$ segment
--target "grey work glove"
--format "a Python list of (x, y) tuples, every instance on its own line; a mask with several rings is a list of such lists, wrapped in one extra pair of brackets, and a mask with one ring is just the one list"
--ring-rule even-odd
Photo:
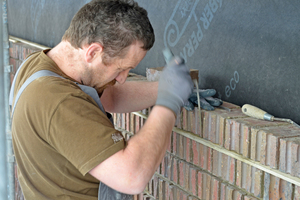
[(181, 108), (188, 99), (192, 92), (193, 87), (193, 83), (190, 76), (189, 70), (184, 63), (183, 59), (175, 55), (165, 67), (159, 79), (158, 94), (156, 102), (156, 105), (164, 106), (170, 109), (177, 115), (180, 111)]
[[(199, 89), (200, 103), (200, 107), (205, 110), (212, 111), (210, 110), (214, 110), (214, 107), (217, 107), (223, 104), (222, 100), (215, 98), (211, 97), (214, 96), (216, 94), (216, 90), (212, 89), (208, 89), (204, 90)], [(189, 111), (195, 110), (194, 109), (194, 104), (198, 105), (197, 94), (197, 90), (195, 89), (194, 88), (193, 92), (189, 98), (189, 102), (188, 100), (184, 105), (184, 108)]]

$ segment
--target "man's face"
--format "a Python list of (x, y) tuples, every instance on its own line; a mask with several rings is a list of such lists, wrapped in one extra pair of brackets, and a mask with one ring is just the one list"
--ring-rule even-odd
[(124, 58), (117, 58), (113, 60), (110, 64), (106, 65), (103, 64), (102, 59), (98, 59), (94, 64), (92, 75), (91, 86), (93, 87), (100, 93), (106, 88), (113, 85), (117, 82), (119, 84), (123, 84), (126, 80), (127, 77), (130, 70), (135, 68), (145, 56), (147, 52), (141, 48), (142, 44), (141, 42), (136, 42), (130, 46), (126, 55)]

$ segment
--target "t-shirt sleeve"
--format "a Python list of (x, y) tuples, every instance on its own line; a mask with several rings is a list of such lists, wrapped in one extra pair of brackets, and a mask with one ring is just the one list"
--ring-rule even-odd
[(89, 96), (77, 96), (73, 94), (65, 98), (58, 106), (51, 119), (48, 138), (50, 144), (62, 155), (70, 162), (84, 175), (103, 161), (117, 152), (125, 148), (126, 145), (125, 140), (120, 132), (114, 129), (113, 125), (106, 115), (100, 109), (97, 105), (95, 105)]

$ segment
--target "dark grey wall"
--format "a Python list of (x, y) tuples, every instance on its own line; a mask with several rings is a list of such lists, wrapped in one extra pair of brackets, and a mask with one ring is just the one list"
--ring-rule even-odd
[[(255, 105), (278, 117), (290, 118), (300, 124), (300, 109), (298, 105), (300, 94), (299, 88), (300, 82), (300, 0), (294, 0), (171, 0), (137, 0), (139, 4), (147, 9), (156, 34), (156, 43), (134, 72), (145, 75), (145, 68), (163, 66), (164, 62), (161, 50), (166, 46), (170, 47), (174, 54), (180, 55), (186, 60), (189, 67), (200, 69), (200, 83), (202, 88), (217, 88), (218, 98), (240, 105), (247, 103)], [(9, 0), (8, 5), (9, 33), (12, 35), (52, 47), (59, 42), (71, 19), (81, 6), (90, 0), (54, 0), (50, 1), (42, 0)]]

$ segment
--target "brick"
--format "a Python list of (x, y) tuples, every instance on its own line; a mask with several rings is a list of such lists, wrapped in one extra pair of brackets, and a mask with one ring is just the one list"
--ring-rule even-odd
[(197, 172), (195, 168), (190, 168), (190, 173), (189, 186), (189, 190), (195, 197), (197, 194)]
[(226, 200), (226, 185), (223, 183), (221, 183), (220, 186), (220, 200)]
[(172, 132), (171, 140), (172, 144), (172, 148), (171, 152), (176, 155), (177, 151), (177, 133), (176, 132)]
[(191, 162), (191, 140), (189, 138), (185, 138), (185, 159), (187, 162)]
[(213, 175), (220, 177), (221, 177), (222, 160), (222, 153), (219, 152), (215, 150), (212, 150), (213, 156), (212, 155), (213, 159), (212, 166), (213, 172), (212, 170)]
[(203, 121), (203, 138), (208, 140), (214, 143), (216, 143), (216, 134), (217, 118), (213, 111), (211, 112), (203, 110), (203, 116), (204, 114)]
[(238, 160), (236, 162), (236, 180), (235, 182), (236, 186), (240, 187), (241, 189), (242, 185), (242, 175), (243, 177), (242, 170), (242, 162)]
[(172, 173), (171, 180), (177, 184), (178, 184), (178, 161), (177, 159), (173, 157), (172, 160), (172, 165), (171, 169)]
[(190, 166), (187, 164), (185, 164), (184, 169), (184, 175), (185, 179), (184, 182), (184, 187), (187, 192), (189, 189), (190, 175)]
[(185, 109), (182, 109), (182, 129), (188, 131), (188, 126), (189, 126), (187, 114), (189, 112)]
[(179, 180), (179, 185), (183, 187), (185, 186), (185, 170), (184, 172), (185, 168), (185, 164), (181, 161), (179, 161), (178, 164)]
[(189, 131), (195, 134), (197, 134), (197, 123), (196, 118), (196, 114), (195, 110), (196, 112), (195, 108), (193, 111), (189, 111), (188, 114), (188, 121), (189, 125), (188, 130)]
[(159, 187), (158, 185), (159, 189), (159, 195), (158, 193), (159, 200), (163, 200), (164, 192), (164, 181), (160, 179), (159, 180)]
[(251, 133), (251, 129), (249, 127), (242, 124), (241, 128), (241, 132), (242, 131), (240, 135), (241, 139), (240, 152), (243, 156), (249, 158), (250, 156), (250, 145)]
[(166, 155), (165, 155), (162, 160), (160, 166), (160, 174), (164, 176), (165, 176), (166, 172)]
[(200, 135), (198, 136), (203, 137), (203, 113), (201, 110), (201, 116), (199, 116), (199, 108), (197, 107), (196, 106), (194, 110), (195, 112), (195, 119), (196, 123), (195, 125), (196, 133), (194, 134)]
[(298, 137), (294, 138), (284, 138), (280, 139), (280, 156), (279, 163), (280, 169), (281, 171), (289, 173), (294, 176), (300, 177), (300, 165), (299, 161), (300, 155), (300, 138)]
[[(272, 200), (276, 200), (281, 198), (279, 196), (280, 178), (274, 176), (267, 173), (265, 173), (265, 183), (263, 184), (267, 185), (267, 183), (269, 183), (269, 187), (266, 187), (265, 185), (265, 189), (268, 188), (268, 191), (265, 190), (265, 194), (268, 193), (268, 199)], [(268, 180), (270, 181), (266, 181), (266, 178), (270, 179)]]
[(300, 186), (295, 186), (295, 189), (294, 196), (293, 200), (299, 200), (300, 198)]
[(205, 185), (203, 185), (203, 173), (200, 171), (198, 171), (197, 174), (197, 193), (198, 197), (202, 199), (203, 197), (203, 187), (205, 187)]
[(176, 137), (177, 141), (175, 142), (177, 142), (176, 147), (177, 145), (176, 154), (177, 156), (182, 159), (184, 158), (184, 136), (183, 136), (179, 134), (177, 134), (177, 139)]
[(235, 163), (235, 159), (234, 159), (231, 157), (224, 154), (222, 154), (222, 165), (221, 163), (222, 168), (221, 172), (221, 176), (223, 180), (227, 181), (232, 184), (235, 184), (235, 180), (236, 176), (235, 169), (236, 168)]
[(192, 140), (192, 163), (198, 166), (199, 166), (200, 162), (199, 157), (199, 144), (196, 142)]
[(166, 170), (165, 177), (171, 180), (171, 176), (172, 172), (171, 169), (172, 171), (172, 158), (170, 154), (167, 154), (166, 159)]
[(242, 163), (242, 188), (243, 188), (248, 192), (250, 193), (251, 191), (251, 181), (252, 181), (251, 177), (252, 173), (252, 167), (249, 165), (245, 163)]
[(254, 194), (255, 197), (260, 197), (258, 198), (262, 197), (262, 193), (263, 187), (262, 182), (263, 184), (263, 172), (260, 170), (254, 167), (252, 167), (252, 171), (251, 175), (252, 173), (251, 188), (251, 193)]
[(212, 183), (211, 181), (212, 186), (211, 186), (212, 188), (211, 199), (219, 199), (219, 195), (220, 185), (219, 181), (213, 178), (212, 179)]
[(142, 119), (138, 116), (136, 116), (135, 119), (135, 134), (139, 131), (141, 127), (140, 126), (140, 119)]
[(203, 189), (203, 198), (206, 199), (211, 199), (211, 176), (207, 174), (203, 174), (203, 186), (205, 186), (201, 189)]
[(280, 180), (280, 184), (279, 191), (280, 192), (279, 197), (283, 200), (288, 200), (292, 199), (293, 192), (292, 194), (293, 189), (293, 185), (290, 183), (284, 180)]

